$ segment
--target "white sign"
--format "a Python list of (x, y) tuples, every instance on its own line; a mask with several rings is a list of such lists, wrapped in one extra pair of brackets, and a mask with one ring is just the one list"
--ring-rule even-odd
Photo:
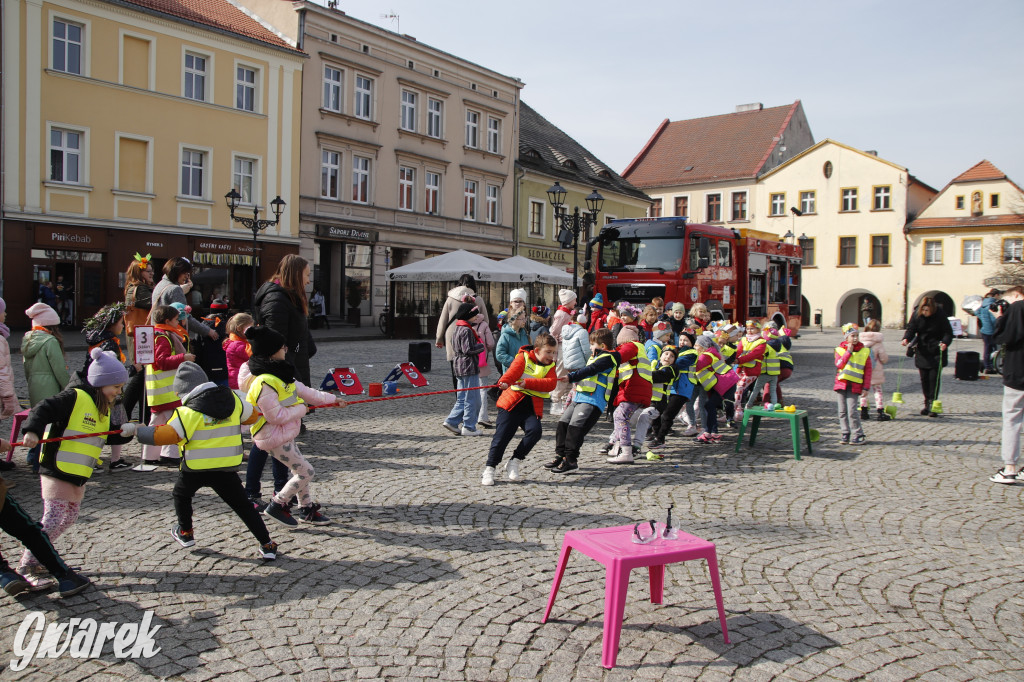
[(964, 336), (964, 333), (961, 320), (956, 317), (950, 317), (948, 318), (954, 337), (957, 338)]
[(135, 326), (134, 362), (137, 364), (151, 364), (155, 362), (154, 326)]
[(727, 305), (731, 303), (731, 291), (729, 285), (724, 285), (723, 290), (723, 304)]

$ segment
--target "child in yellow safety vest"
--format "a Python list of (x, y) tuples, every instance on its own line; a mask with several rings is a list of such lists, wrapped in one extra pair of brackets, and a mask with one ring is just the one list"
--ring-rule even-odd
[(209, 487), (239, 516), (259, 543), (257, 556), (266, 560), (276, 559), (277, 544), (272, 541), (263, 520), (248, 498), (236, 471), (242, 460), (243, 447), (240, 426), (256, 422), (258, 416), (252, 405), (229, 388), (212, 383), (200, 366), (191, 362), (183, 362), (176, 370), (173, 388), (183, 404), (174, 410), (167, 424), (158, 426), (139, 427), (137, 435), (140, 442), (161, 445), (181, 442), (182, 454), (180, 473), (172, 493), (178, 523), (170, 535), (185, 548), (195, 545), (192, 499), (200, 488)]
[[(195, 355), (186, 351), (187, 333), (179, 324), (179, 311), (172, 306), (158, 305), (153, 308), (151, 313), (154, 324), (154, 363), (146, 365), (145, 374), (146, 399), (151, 411), (149, 426), (159, 426), (167, 423), (175, 408), (181, 404), (173, 389), (174, 374), (181, 363), (195, 361)], [(163, 466), (175, 466), (179, 464), (180, 452), (176, 443), (162, 446), (144, 445), (142, 451), (143, 466), (137, 467), (139, 471), (152, 470), (144, 465), (159, 464)]]
[(624, 325), (616, 339), (617, 346), (616, 351), (622, 357), (617, 372), (617, 389), (611, 403), (614, 408), (612, 443), (606, 462), (616, 464), (632, 464), (634, 460), (633, 447), (633, 426), (632, 417), (637, 410), (644, 409), (651, 405), (653, 392), (652, 369), (643, 344), (639, 342), (638, 326)]
[(860, 394), (870, 388), (871, 376), (871, 367), (870, 350), (859, 341), (859, 329), (856, 324), (848, 323), (843, 326), (844, 340), (835, 350), (835, 365), (837, 372), (834, 389), (837, 394), (837, 403), (841, 434), (843, 444), (852, 443), (858, 445), (865, 443), (865, 436), (862, 428), (858, 403)]
[[(23, 445), (34, 448), (42, 440), (110, 432), (110, 410), (128, 378), (128, 373), (121, 361), (112, 354), (96, 348), (91, 351), (92, 360), (86, 376), (87, 383), (66, 390), (41, 402), (33, 408), (23, 427)], [(49, 442), (42, 448), (40, 483), (43, 502), (42, 528), (53, 542), (77, 520), (84, 495), (86, 482), (90, 479), (105, 443), (118, 444), (129, 442), (134, 435), (137, 425), (130, 422), (121, 425), (120, 434), (94, 435), (90, 437)], [(18, 571), (37, 589), (43, 589), (54, 582), (44, 575), (38, 560), (27, 550), (22, 557)]]
[(765, 402), (771, 402), (771, 398), (777, 387), (781, 372), (781, 361), (778, 353), (765, 336), (764, 343), (760, 372), (754, 382), (753, 389), (746, 403), (746, 409), (754, 407), (761, 399), (763, 392), (766, 386), (769, 398)]
[(734, 360), (739, 378), (735, 392), (735, 403), (734, 422), (738, 423), (742, 420), (744, 405), (745, 391), (751, 388), (761, 373), (763, 360), (767, 346), (766, 342), (762, 337), (760, 324), (754, 320), (747, 320), (745, 326), (745, 336), (739, 340), (736, 355)]

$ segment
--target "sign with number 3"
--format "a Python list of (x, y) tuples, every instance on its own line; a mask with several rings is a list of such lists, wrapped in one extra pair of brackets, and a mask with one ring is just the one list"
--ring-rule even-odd
[(135, 326), (134, 362), (138, 364), (152, 364), (155, 360), (154, 327), (150, 326)]

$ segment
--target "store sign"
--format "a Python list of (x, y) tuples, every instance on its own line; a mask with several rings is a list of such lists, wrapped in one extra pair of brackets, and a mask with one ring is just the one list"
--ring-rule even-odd
[(34, 245), (42, 247), (54, 247), (66, 249), (85, 250), (90, 251), (105, 250), (107, 246), (107, 236), (105, 231), (87, 228), (43, 227), (37, 227), (34, 231)]
[(228, 241), (196, 240), (195, 245), (195, 251), (214, 253), (225, 253), (247, 255), (252, 255), (253, 251), (253, 246), (250, 242), (236, 241)]
[(540, 260), (552, 262), (567, 263), (571, 260), (568, 256), (567, 252), (553, 250), (539, 249), (527, 249), (525, 254), (527, 258), (534, 260)]
[(318, 237), (349, 241), (359, 241), (372, 243), (378, 241), (378, 232), (370, 230), (364, 230), (348, 227), (342, 227), (330, 225), (316, 224), (316, 233)]

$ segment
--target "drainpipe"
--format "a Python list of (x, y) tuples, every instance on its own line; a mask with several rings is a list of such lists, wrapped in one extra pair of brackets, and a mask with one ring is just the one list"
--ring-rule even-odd
[(909, 291), (909, 286), (911, 247), (911, 238), (906, 223), (903, 230), (906, 246), (904, 284), (903, 296), (901, 303), (901, 310), (902, 328), (906, 329), (907, 323), (907, 314)]
[(525, 175), (525, 171), (518, 166), (514, 166), (514, 176), (515, 180), (514, 187), (514, 192), (513, 239), (513, 255), (519, 255), (520, 240), (519, 229), (520, 208), (521, 184)]

